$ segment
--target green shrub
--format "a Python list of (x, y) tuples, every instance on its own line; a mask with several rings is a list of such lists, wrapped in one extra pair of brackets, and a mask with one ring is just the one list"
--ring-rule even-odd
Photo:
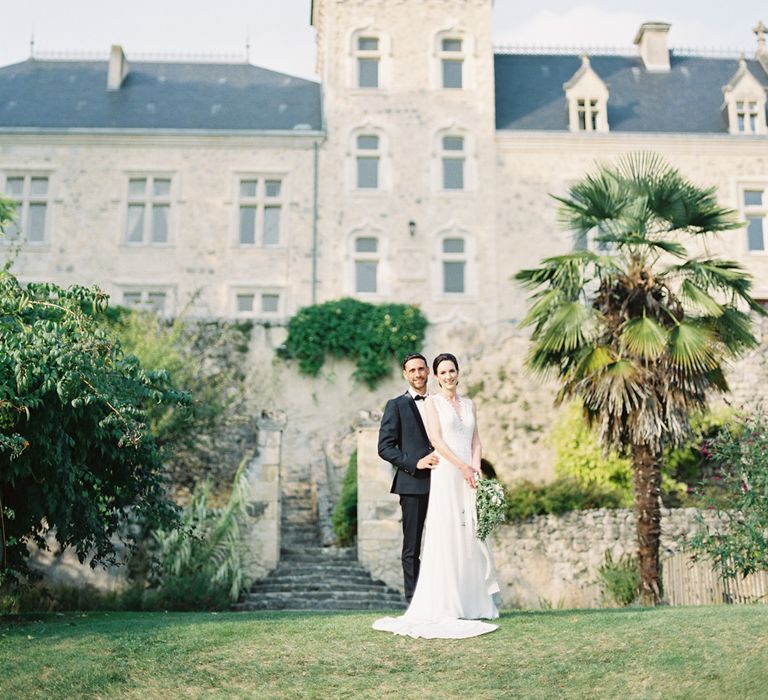
[(624, 498), (621, 492), (612, 488), (593, 484), (584, 486), (573, 478), (560, 478), (549, 484), (541, 485), (526, 481), (519, 481), (508, 487), (506, 500), (507, 508), (507, 522), (519, 522), (538, 515), (553, 514), (558, 515), (569, 511), (602, 508), (623, 508)]
[(357, 533), (357, 454), (355, 450), (350, 457), (342, 486), (339, 502), (334, 509), (332, 516), (332, 524), (339, 546), (352, 546)]
[(629, 555), (624, 555), (614, 562), (611, 552), (605, 551), (604, 561), (598, 570), (598, 581), (604, 596), (620, 607), (625, 607), (633, 603), (637, 598), (640, 590), (641, 578), (639, 567), (635, 558)]
[(632, 506), (632, 469), (630, 459), (619, 455), (615, 450), (605, 451), (599, 442), (596, 432), (588, 427), (582, 415), (581, 405), (576, 401), (567, 406), (554, 426), (549, 439), (555, 451), (555, 473), (558, 477), (574, 479), (585, 487), (596, 486), (605, 489), (612, 489), (622, 494), (624, 506)]
[(768, 417), (759, 410), (753, 415), (740, 415), (732, 425), (725, 427), (706, 448), (717, 470), (716, 476), (721, 492), (729, 497), (726, 507), (720, 502), (714, 502), (709, 506), (716, 511), (721, 521), (719, 525), (707, 525), (699, 515), (701, 529), (690, 541), (689, 546), (712, 562), (713, 567), (728, 578), (743, 577), (759, 571), (768, 571)]
[(285, 359), (297, 359), (301, 373), (316, 376), (324, 363), (326, 355), (351, 359), (357, 364), (353, 377), (372, 388), (389, 375), (395, 361), (399, 361), (407, 354), (420, 351), (423, 343), (427, 320), (416, 306), (397, 304), (372, 304), (348, 298), (302, 308), (288, 323), (288, 338), (278, 354)]
[(152, 534), (157, 546), (155, 557), (159, 565), (145, 597), (145, 607), (152, 609), (184, 610), (223, 609), (231, 602), (235, 602), (248, 584), (245, 571), (245, 545), (239, 527), (247, 517), (247, 484), (245, 474), (245, 459), (237, 472), (229, 501), (224, 508), (208, 508), (210, 488), (207, 482), (196, 490), (189, 505), (183, 510), (181, 527), (171, 531), (158, 531)]

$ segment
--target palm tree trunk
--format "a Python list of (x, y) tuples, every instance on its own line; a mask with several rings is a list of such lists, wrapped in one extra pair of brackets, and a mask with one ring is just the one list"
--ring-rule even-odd
[(641, 577), (641, 602), (646, 605), (655, 605), (661, 601), (659, 553), (661, 529), (661, 512), (660, 507), (661, 481), (660, 458), (646, 445), (632, 445), (633, 480), (634, 484), (636, 524), (638, 548), (638, 560)]

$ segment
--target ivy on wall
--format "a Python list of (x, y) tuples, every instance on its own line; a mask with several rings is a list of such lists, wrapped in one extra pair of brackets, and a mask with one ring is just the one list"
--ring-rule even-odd
[(277, 352), (285, 359), (297, 359), (301, 373), (315, 377), (319, 372), (327, 355), (354, 360), (357, 366), (353, 376), (372, 389), (391, 372), (393, 360), (398, 361), (407, 354), (420, 351), (428, 321), (416, 306), (399, 304), (372, 304), (349, 298), (344, 298), (302, 308), (288, 323), (288, 335), (285, 345)]

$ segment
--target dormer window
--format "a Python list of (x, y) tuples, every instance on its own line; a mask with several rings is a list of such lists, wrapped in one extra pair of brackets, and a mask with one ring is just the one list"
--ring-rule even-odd
[(597, 131), (597, 127), (599, 112), (597, 99), (578, 99), (577, 102), (578, 127), (579, 131)]
[(766, 126), (766, 97), (765, 90), (761, 84), (750, 71), (744, 58), (739, 60), (739, 66), (736, 72), (729, 82), (722, 88), (725, 100), (723, 107), (729, 127), (729, 133), (735, 135), (741, 135), (764, 134), (768, 133)]
[(568, 82), (564, 84), (568, 111), (568, 120), (569, 130), (573, 132), (608, 132), (607, 104), (609, 96), (609, 92), (605, 84), (592, 68), (588, 57), (585, 54), (582, 58), (582, 65)]
[(739, 133), (757, 133), (758, 113), (758, 105), (756, 101), (737, 101), (736, 113), (737, 115), (737, 129)]

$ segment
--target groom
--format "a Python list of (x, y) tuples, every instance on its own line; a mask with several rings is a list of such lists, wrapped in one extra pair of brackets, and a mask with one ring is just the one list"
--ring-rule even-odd
[(402, 558), (405, 598), (410, 604), (419, 574), (421, 542), (428, 501), (431, 471), (437, 464), (438, 458), (427, 436), (425, 425), (426, 418), (424, 401), (429, 373), (427, 362), (423, 355), (416, 353), (406, 356), (403, 362), (403, 375), (410, 388), (403, 394), (387, 402), (381, 422), (378, 443), (378, 455), (396, 469), (390, 493), (400, 495), (403, 535)]

